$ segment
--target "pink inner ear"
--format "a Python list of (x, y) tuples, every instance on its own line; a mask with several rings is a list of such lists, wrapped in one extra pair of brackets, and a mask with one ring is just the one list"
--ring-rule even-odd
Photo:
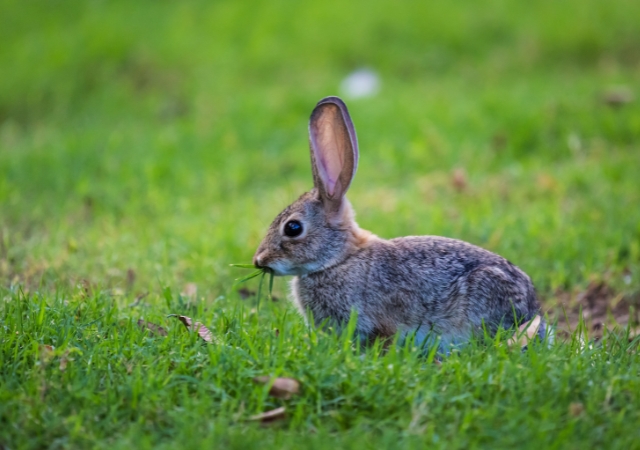
[(320, 119), (315, 135), (314, 150), (316, 154), (316, 160), (320, 178), (322, 179), (327, 195), (334, 196), (336, 186), (344, 165), (343, 156), (332, 123), (331, 119)]

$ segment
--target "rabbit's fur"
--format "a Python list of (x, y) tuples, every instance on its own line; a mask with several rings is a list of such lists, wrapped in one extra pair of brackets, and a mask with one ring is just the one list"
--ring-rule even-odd
[[(385, 240), (359, 228), (354, 219), (354, 212), (345, 195), (357, 168), (358, 151), (356, 134), (345, 104), (338, 97), (327, 97), (318, 103), (311, 116), (309, 127), (314, 188), (300, 197), (277, 216), (254, 256), (254, 265), (273, 271), (275, 275), (294, 275), (291, 285), (294, 300), (303, 315), (310, 311), (316, 324), (328, 323), (339, 328), (347, 323), (352, 311), (357, 311), (357, 332), (363, 340), (415, 333), (417, 341), (426, 344), (439, 340), (442, 352), (486, 330), (493, 334), (499, 327), (517, 327), (533, 319), (540, 312), (532, 280), (523, 271), (502, 257), (463, 241), (435, 236), (414, 236)], [(302, 234), (291, 238), (285, 234), (285, 225), (292, 220), (302, 224)], [(537, 334), (544, 339), (545, 327), (543, 322)]]

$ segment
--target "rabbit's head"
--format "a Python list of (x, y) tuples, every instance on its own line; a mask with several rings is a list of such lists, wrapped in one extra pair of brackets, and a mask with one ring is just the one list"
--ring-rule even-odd
[(358, 161), (358, 149), (356, 133), (345, 104), (338, 97), (327, 97), (318, 103), (312, 113), (309, 124), (309, 132), (314, 188), (300, 197), (275, 218), (254, 256), (254, 264), (259, 267), (270, 269), (277, 275), (301, 275), (321, 270), (338, 263), (356, 248), (364, 246), (371, 237), (370, 233), (359, 229), (354, 219), (353, 211), (345, 195), (355, 174)]

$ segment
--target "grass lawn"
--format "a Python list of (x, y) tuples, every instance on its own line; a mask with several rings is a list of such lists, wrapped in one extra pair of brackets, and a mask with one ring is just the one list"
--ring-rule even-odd
[[(0, 448), (159, 448), (279, 448), (640, 448), (640, 337), (636, 337), (640, 297), (640, 2), (630, 0), (441, 2), (203, 2), (26, 2), (0, 0)], [(362, 227), (386, 238), (415, 234), (433, 234), (463, 239), (505, 256), (531, 275), (546, 310), (564, 332), (550, 349), (536, 344), (524, 352), (505, 346), (503, 340), (474, 343), (438, 364), (409, 346), (358, 350), (350, 338), (307, 328), (288, 301), (286, 279), (275, 279), (274, 301), (257, 299), (257, 278), (238, 288), (232, 280), (246, 273), (228, 264), (249, 262), (273, 216), (311, 185), (306, 126), (311, 109), (322, 96), (340, 94), (341, 80), (359, 67), (376, 71), (382, 84), (376, 96), (347, 100), (360, 139), (360, 169), (348, 194)], [(299, 379), (301, 391), (287, 400), (274, 398), (252, 378), (267, 375)], [(184, 314), (207, 325), (216, 341), (208, 345), (169, 314)], [(286, 417), (265, 426), (250, 416), (285, 405)], [(140, 319), (162, 326), (164, 332), (137, 325)]]

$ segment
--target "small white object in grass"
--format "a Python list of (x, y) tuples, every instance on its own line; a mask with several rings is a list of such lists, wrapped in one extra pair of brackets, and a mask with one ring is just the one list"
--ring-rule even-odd
[(340, 90), (343, 96), (351, 98), (356, 98), (369, 97), (377, 94), (380, 84), (379, 76), (373, 70), (363, 68), (350, 73), (341, 83)]
[(508, 345), (511, 346), (519, 345), (521, 347), (526, 345), (537, 336), (538, 332), (541, 322), (541, 318), (539, 315), (530, 321), (520, 326), (513, 336), (508, 340)]

